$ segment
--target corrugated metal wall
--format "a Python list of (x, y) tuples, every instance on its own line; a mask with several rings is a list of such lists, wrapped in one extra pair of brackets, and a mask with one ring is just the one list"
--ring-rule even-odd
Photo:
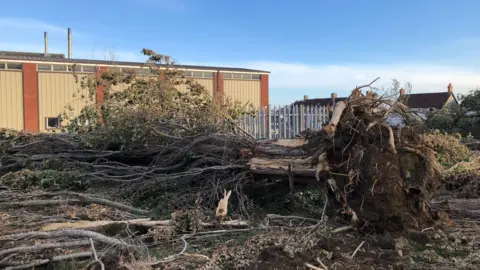
[[(213, 94), (213, 79), (194, 78), (193, 80), (201, 85), (206, 89), (210, 96), (214, 95)], [(176, 86), (178, 90), (182, 92), (186, 92), (187, 90), (187, 88), (186, 84), (183, 84)]]
[(232, 80), (224, 80), (224, 93), (225, 97), (231, 99), (232, 101), (237, 100), (244, 104), (250, 102), (255, 108), (259, 108), (260, 106), (261, 89), (261, 85), (259, 80)]
[[(39, 110), (40, 132), (46, 132), (46, 118), (61, 115), (66, 111), (70, 118), (79, 115), (82, 108), (89, 104), (93, 104), (96, 102), (90, 100), (87, 89), (81, 89), (80, 82), (76, 83), (72, 73), (60, 72), (38, 72), (39, 98)], [(66, 109), (66, 106), (71, 106), (73, 111)], [(65, 120), (62, 125), (69, 123)]]
[(23, 78), (22, 71), (0, 71), (0, 128), (6, 128), (10, 129), (21, 130), (24, 128), (23, 101)]

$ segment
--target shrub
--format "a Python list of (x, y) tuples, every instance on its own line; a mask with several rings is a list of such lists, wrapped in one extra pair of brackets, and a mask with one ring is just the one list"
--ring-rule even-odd
[[(91, 105), (84, 108), (79, 115), (71, 119), (64, 112), (64, 119), (70, 120), (65, 130), (76, 133), (88, 133), (94, 131), (100, 131), (102, 138), (83, 136), (87, 146), (108, 148), (119, 147), (124, 150), (128, 149), (133, 150), (148, 147), (149, 140), (159, 140), (171, 137), (182, 137), (202, 133), (210, 133), (222, 131), (228, 131), (233, 128), (232, 121), (244, 113), (251, 112), (244, 104), (225, 100), (221, 97), (212, 98), (203, 86), (190, 79), (185, 78), (182, 71), (178, 70), (174, 61), (168, 56), (157, 54), (151, 50), (145, 49), (141, 52), (150, 58), (146, 64), (147, 74), (137, 75), (134, 70), (124, 69), (120, 71), (108, 70), (102, 73), (100, 77), (88, 76), (81, 78), (81, 87), (88, 90), (90, 100), (95, 100), (97, 86), (104, 86), (104, 98), (101, 106)], [(179, 85), (186, 85), (187, 92), (177, 90)], [(125, 86), (125, 90), (117, 91), (119, 86)]]
[(446, 132), (442, 132), (438, 129), (431, 132), (422, 134), (422, 138), (423, 144), (433, 149), (437, 152), (437, 157), (441, 165), (445, 167), (450, 167), (460, 162), (464, 161), (469, 160), (471, 156), (471, 152), (461, 141), (462, 137), (459, 133), (451, 134)]

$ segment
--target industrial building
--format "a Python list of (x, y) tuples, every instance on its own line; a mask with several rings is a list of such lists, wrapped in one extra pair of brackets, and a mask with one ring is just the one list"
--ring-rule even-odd
[[(81, 89), (80, 83), (76, 83), (69, 66), (76, 64), (76, 72), (86, 74), (98, 74), (104, 70), (113, 68), (118, 69), (126, 68), (135, 69), (140, 73), (145, 70), (144, 63), (90, 60), (71, 58), (71, 33), (69, 28), (68, 43), (68, 58), (61, 54), (49, 54), (47, 36), (45, 32), (45, 53), (12, 52), (0, 51), (0, 127), (34, 133), (59, 130), (58, 116), (65, 110), (65, 106), (69, 105), (74, 109), (70, 116), (80, 113), (81, 109), (86, 105), (86, 99), (78, 98), (78, 92), (84, 91), (87, 97), (86, 90)], [(176, 68), (184, 71), (185, 76), (193, 79), (204, 86), (212, 96), (222, 96), (244, 103), (248, 102), (257, 108), (267, 106), (269, 99), (269, 72), (242, 68), (197, 66), (181, 65)], [(98, 87), (95, 103), (101, 103), (103, 98), (103, 87)], [(180, 91), (185, 90), (185, 85), (179, 85)], [(122, 86), (118, 86), (116, 90), (121, 90)]]

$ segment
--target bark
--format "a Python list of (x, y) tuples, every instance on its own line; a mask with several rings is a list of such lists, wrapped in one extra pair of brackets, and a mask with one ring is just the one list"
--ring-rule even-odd
[(431, 202), (432, 206), (437, 209), (447, 211), (455, 215), (455, 216), (472, 218), (476, 219), (480, 219), (480, 199), (447, 199), (443, 200), (435, 200)]

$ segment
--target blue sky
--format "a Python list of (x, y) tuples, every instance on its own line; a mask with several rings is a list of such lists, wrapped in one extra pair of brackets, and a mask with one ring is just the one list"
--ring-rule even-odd
[(231, 1), (209, 0), (140, 0), (90, 1), (17, 0), (4, 2), (0, 11), (0, 50), (43, 51), (43, 31), (49, 32), (49, 52), (67, 53), (67, 28), (72, 27), (72, 54), (74, 58), (114, 59), (129, 61), (145, 61), (139, 51), (145, 47), (170, 55), (182, 64), (202, 64), (264, 69), (272, 72), (270, 82), (270, 100), (272, 104), (287, 104), (306, 95), (310, 97), (328, 97), (333, 92), (344, 95), (357, 85), (364, 84), (379, 76), (378, 86), (388, 86), (394, 77), (402, 82), (409, 81), (413, 86), (412, 92), (429, 92), (446, 91), (448, 83), (452, 82), (455, 92), (465, 92), (480, 85), (480, 16), (480, 0), (422, 0), (384, 1), (362, 0), (312, 1), (258, 0)]

